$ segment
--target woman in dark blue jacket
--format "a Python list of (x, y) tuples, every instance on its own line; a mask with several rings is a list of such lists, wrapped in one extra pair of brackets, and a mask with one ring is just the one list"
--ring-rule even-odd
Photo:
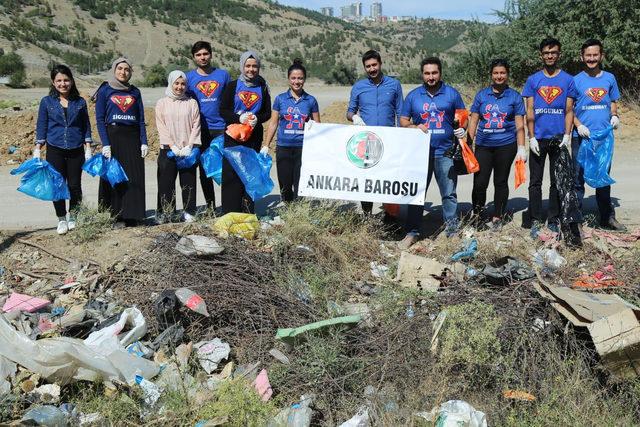
[(75, 213), (82, 200), (81, 177), (83, 162), (91, 156), (91, 130), (86, 102), (80, 96), (75, 84), (71, 70), (65, 65), (55, 65), (51, 71), (51, 86), (49, 94), (40, 101), (36, 132), (36, 144), (32, 156), (39, 159), (41, 155), (41, 147), (47, 144), (46, 159), (66, 180), (70, 191), (69, 216), (67, 221), (66, 200), (53, 201), (54, 207), (59, 220), (57, 230), (58, 234), (64, 234), (75, 227)]

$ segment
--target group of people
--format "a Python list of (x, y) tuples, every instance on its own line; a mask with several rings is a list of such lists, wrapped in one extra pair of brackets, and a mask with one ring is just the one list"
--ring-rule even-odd
[[(466, 108), (459, 91), (443, 82), (442, 62), (436, 57), (425, 58), (420, 66), (423, 83), (404, 98), (400, 81), (383, 73), (381, 55), (370, 49), (361, 57), (366, 77), (352, 87), (346, 118), (355, 125), (415, 127), (430, 135), (427, 189), (434, 174), (442, 199), (442, 209), (446, 236), (454, 235), (459, 229), (456, 188), (455, 143), (468, 137), (473, 141), (480, 170), (473, 175), (472, 210), (478, 223), (482, 223), (488, 186), (492, 173), (495, 190), (493, 215), (488, 226), (499, 230), (504, 221), (509, 193), (507, 182), (514, 159), (530, 163), (529, 212), (532, 221), (531, 232), (534, 237), (543, 227), (542, 180), (547, 155), (552, 171), (563, 150), (573, 150), (575, 182), (573, 188), (581, 204), (584, 193), (583, 170), (575, 160), (581, 143), (595, 131), (618, 126), (617, 103), (619, 93), (615, 77), (601, 68), (604, 52), (601, 41), (587, 39), (580, 51), (585, 70), (573, 77), (558, 67), (562, 43), (551, 37), (540, 42), (542, 69), (528, 78), (522, 95), (509, 86), (509, 63), (503, 59), (492, 60), (489, 69), (491, 84), (477, 93), (471, 106), (468, 127), (456, 126), (455, 112)], [(224, 135), (224, 148), (241, 144), (266, 154), (277, 134), (276, 162), (282, 202), (289, 202), (297, 199), (304, 132), (310, 121), (321, 122), (317, 100), (303, 89), (308, 72), (298, 59), (287, 69), (288, 90), (276, 96), (272, 104), (269, 86), (260, 74), (261, 56), (252, 50), (241, 54), (238, 80), (231, 81), (228, 71), (212, 66), (212, 46), (206, 41), (197, 41), (190, 50), (197, 68), (186, 73), (176, 70), (169, 74), (165, 96), (156, 103), (156, 125), (159, 133), (157, 221), (173, 220), (176, 210), (176, 178), (180, 177), (185, 222), (193, 222), (196, 212), (196, 177), (198, 173), (208, 209), (216, 209), (213, 179), (207, 177), (202, 165), (179, 169), (174, 158), (190, 156), (195, 146), (204, 152), (215, 138)], [(98, 203), (109, 209), (121, 225), (136, 225), (145, 218), (145, 188), (144, 159), (148, 151), (143, 102), (139, 89), (130, 83), (133, 67), (125, 57), (114, 60), (110, 76), (95, 93), (97, 127), (104, 157), (118, 159), (129, 181), (114, 187), (101, 178)], [(33, 156), (39, 158), (42, 145), (47, 145), (46, 159), (66, 178), (70, 192), (69, 213), (64, 200), (54, 202), (60, 235), (76, 226), (74, 215), (82, 199), (80, 180), (83, 162), (91, 157), (91, 129), (86, 101), (79, 95), (70, 68), (59, 64), (51, 70), (51, 91), (40, 103)], [(226, 159), (222, 163), (222, 212), (254, 212), (254, 205), (237, 173)], [(595, 191), (602, 226), (618, 230), (625, 229), (615, 218), (608, 186)], [(405, 237), (399, 246), (409, 247), (419, 238), (424, 206), (408, 206)], [(560, 232), (562, 204), (552, 172), (549, 199), (548, 229)], [(226, 126), (237, 123), (248, 124), (254, 130), (244, 143), (225, 133)], [(576, 212), (565, 232), (570, 242), (579, 243), (580, 212)], [(373, 203), (362, 201), (363, 212), (371, 214)], [(263, 124), (268, 121), (267, 132), (263, 142)], [(529, 150), (525, 143), (525, 125), (529, 138)]]
[[(529, 210), (532, 237), (536, 237), (544, 225), (542, 206), (542, 185), (545, 161), (548, 156), (551, 170), (547, 225), (550, 230), (564, 236), (569, 244), (579, 245), (582, 202), (585, 191), (584, 171), (577, 161), (579, 147), (594, 132), (618, 126), (617, 103), (620, 96), (615, 77), (601, 68), (604, 55), (603, 43), (594, 39), (585, 40), (580, 53), (585, 69), (574, 77), (560, 69), (561, 42), (554, 38), (546, 38), (538, 45), (543, 68), (528, 78), (522, 94), (508, 86), (510, 66), (505, 59), (494, 59), (489, 66), (490, 85), (477, 93), (470, 108), (470, 119), (466, 128), (455, 124), (456, 111), (466, 108), (459, 92), (442, 80), (442, 62), (436, 57), (425, 58), (420, 65), (423, 84), (410, 92), (403, 101), (402, 88), (397, 80), (383, 74), (381, 55), (375, 51), (366, 52), (361, 59), (368, 79), (360, 80), (353, 86), (346, 118), (356, 125), (415, 127), (430, 135), (427, 189), (434, 175), (442, 198), (442, 213), (447, 237), (453, 235), (459, 230), (456, 189), (458, 172), (455, 166), (455, 144), (467, 137), (474, 141), (476, 158), (480, 169), (473, 176), (472, 202), (474, 221), (483, 227), (487, 188), (492, 174), (495, 189), (493, 214), (489, 222), (490, 229), (499, 230), (503, 225), (509, 193), (508, 179), (514, 159), (530, 163)], [(573, 163), (568, 164), (574, 178), (569, 190), (576, 195), (579, 204), (572, 211), (564, 205), (566, 197), (560, 197), (556, 183), (556, 163), (570, 148), (572, 152)], [(601, 227), (622, 231), (626, 228), (616, 220), (609, 186), (596, 189)], [(406, 235), (399, 245), (406, 249), (418, 240), (424, 211), (423, 207), (410, 205), (405, 224)], [(361, 203), (365, 212), (371, 210), (371, 203)], [(525, 124), (529, 140), (529, 150), (525, 143)]]

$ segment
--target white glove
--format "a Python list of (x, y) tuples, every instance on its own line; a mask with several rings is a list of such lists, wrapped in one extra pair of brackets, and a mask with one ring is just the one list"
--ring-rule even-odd
[(460, 127), (460, 128), (455, 129), (453, 132), (456, 138), (460, 140), (461, 139), (465, 138), (467, 132), (465, 128)]
[(90, 146), (85, 146), (84, 152), (84, 156), (85, 160), (86, 161), (90, 159), (92, 155), (92, 150)]
[(102, 149), (102, 155), (108, 159), (112, 158), (111, 157), (111, 147), (109, 146), (103, 146)]
[(316, 122), (314, 120), (310, 119), (305, 124), (305, 131), (311, 129), (311, 128)]
[(180, 148), (175, 145), (172, 145), (169, 147), (171, 151), (174, 155), (175, 157), (180, 156)]
[(539, 156), (540, 154), (540, 149), (539, 144), (536, 138), (534, 137), (533, 137), (529, 139), (529, 145), (530, 149), (535, 155)]
[(187, 157), (190, 155), (191, 155), (192, 150), (191, 146), (186, 146), (179, 150), (179, 156), (183, 157)]
[(144, 158), (147, 156), (148, 152), (148, 145), (144, 144), (142, 145), (141, 146), (141, 157)]
[(248, 123), (254, 129), (258, 122), (257, 116), (249, 112)]
[(33, 155), (33, 159), (38, 159), (38, 161), (41, 157), (41, 154), (40, 145), (36, 145), (33, 150), (32, 155)]
[(260, 152), (261, 155), (267, 155), (269, 152), (269, 147), (265, 145), (261, 147)]
[(527, 162), (528, 158), (528, 154), (526, 149), (524, 145), (518, 145), (516, 157), (516, 160), (521, 160), (525, 162)]
[(246, 112), (245, 112), (239, 115), (239, 121), (241, 124), (245, 124), (248, 120), (250, 113)]
[(354, 114), (352, 117), (352, 121), (354, 125), (362, 126), (366, 126), (366, 124), (362, 118), (357, 114)]
[(567, 149), (570, 145), (571, 141), (571, 136), (566, 134), (564, 135), (563, 136), (562, 141), (559, 146), (559, 148), (567, 147)]
[(590, 138), (590, 132), (588, 128), (584, 125), (582, 124), (577, 127), (577, 131), (580, 137), (585, 138)]
[(611, 118), (610, 123), (613, 127), (615, 129), (617, 129), (620, 124), (620, 120), (618, 116), (617, 115), (613, 115)]

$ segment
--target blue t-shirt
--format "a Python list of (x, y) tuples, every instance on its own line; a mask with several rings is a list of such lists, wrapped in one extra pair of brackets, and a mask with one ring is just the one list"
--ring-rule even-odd
[(534, 131), (536, 139), (549, 139), (564, 134), (565, 130), (565, 120), (566, 104), (567, 98), (576, 98), (575, 88), (572, 76), (561, 70), (555, 77), (547, 77), (542, 70), (532, 75), (527, 79), (522, 95), (525, 97), (533, 97), (534, 119)]
[[(597, 77), (591, 77), (584, 71), (574, 76), (574, 82), (577, 94), (576, 104), (574, 109), (576, 116), (580, 122), (589, 128), (591, 132), (605, 129), (610, 124), (611, 114), (611, 103), (617, 101), (620, 97), (619, 91), (616, 79), (611, 73), (604, 71)], [(577, 132), (574, 128), (574, 136), (578, 136)]]
[(246, 112), (250, 112), (256, 115), (260, 110), (262, 105), (263, 95), (263, 87), (259, 86), (249, 87), (243, 81), (239, 80), (237, 82), (236, 91), (234, 99), (234, 111), (239, 114)]
[(202, 123), (209, 129), (221, 130), (225, 128), (225, 122), (220, 115), (219, 111), (220, 97), (225, 87), (230, 81), (229, 73), (223, 69), (216, 68), (209, 74), (205, 76), (201, 75), (195, 70), (191, 70), (186, 74), (187, 80), (187, 94), (198, 102)]
[(393, 127), (398, 125), (399, 117), (401, 112), (403, 100), (402, 88), (400, 83), (397, 79), (384, 75), (380, 83), (377, 85), (370, 79), (365, 79), (357, 81), (352, 88), (347, 112), (359, 115), (368, 126), (388, 126)]
[(479, 115), (479, 119), (475, 142), (478, 146), (496, 147), (505, 145), (516, 142), (516, 129), (515, 116), (524, 116), (526, 113), (524, 103), (521, 94), (514, 89), (507, 87), (502, 93), (495, 93), (492, 87), (488, 87), (478, 92), (475, 97), (472, 105), (470, 111)]
[(430, 145), (431, 149), (430, 155), (437, 157), (442, 157), (445, 151), (452, 146), (454, 137), (453, 132), (453, 124), (456, 110), (465, 108), (464, 103), (458, 91), (449, 85), (442, 83), (436, 94), (432, 96), (427, 90), (424, 84), (412, 90), (407, 96), (404, 102), (401, 116), (408, 119), (410, 118), (415, 125), (423, 124), (427, 126), (431, 135)]
[(103, 84), (99, 89), (97, 93), (95, 110), (97, 123), (96, 124), (101, 141), (103, 145), (110, 145), (106, 126), (113, 123), (121, 125), (132, 126), (138, 126), (140, 130), (140, 143), (143, 145), (147, 144), (147, 139), (143, 105), (140, 90), (132, 85), (129, 91), (115, 90), (107, 84)]
[(319, 113), (319, 108), (316, 98), (303, 91), (301, 97), (296, 101), (289, 90), (277, 96), (274, 101), (272, 110), (278, 112), (279, 118), (279, 123), (277, 141), (278, 146), (300, 147), (303, 145), (304, 129), (304, 125), (311, 117), (312, 113)]

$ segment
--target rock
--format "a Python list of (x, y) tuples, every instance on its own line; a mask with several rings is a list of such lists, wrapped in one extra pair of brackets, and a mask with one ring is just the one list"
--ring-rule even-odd
[(175, 247), (176, 250), (186, 256), (208, 256), (220, 254), (224, 251), (224, 247), (219, 244), (215, 239), (199, 235), (190, 235), (181, 238), (177, 243)]

